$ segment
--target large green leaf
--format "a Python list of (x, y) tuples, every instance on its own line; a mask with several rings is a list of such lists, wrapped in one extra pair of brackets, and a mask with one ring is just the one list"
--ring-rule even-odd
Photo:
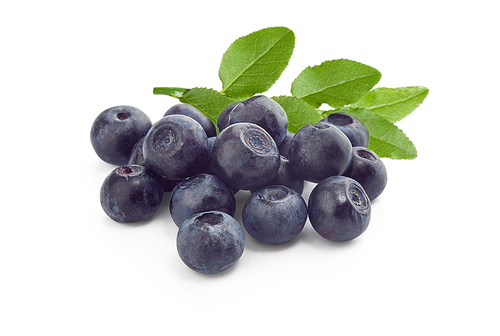
[(219, 76), (223, 84), (223, 88), (221, 92), (228, 96), (237, 98), (250, 97), (257, 93), (261, 93), (266, 91), (274, 84), (288, 64), (294, 48), (295, 40), (295, 35), (290, 29), (283, 27), (272, 27), (257, 31), (242, 37), (233, 42), (224, 54), (219, 69)]
[(357, 62), (343, 59), (322, 62), (322, 64), (304, 69), (298, 77), (293, 81), (291, 91), (293, 96), (300, 98), (317, 107), (324, 103), (336, 108), (351, 104), (357, 101), (367, 94), (378, 82), (381, 77), (381, 73), (377, 70), (367, 65)]

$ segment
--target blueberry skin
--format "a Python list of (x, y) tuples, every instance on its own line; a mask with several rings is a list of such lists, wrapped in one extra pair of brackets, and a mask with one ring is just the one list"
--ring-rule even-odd
[(329, 240), (337, 242), (345, 242), (356, 238), (364, 232), (368, 226), (371, 215), (371, 204), (368, 196), (360, 184), (353, 179), (343, 176), (333, 176), (323, 180), (317, 184), (311, 193), (308, 202), (308, 214), (310, 222), (317, 233)]
[[(280, 166), (277, 174), (275, 178), (270, 181), (268, 185), (282, 185), (290, 188), (297, 192), (300, 196), (303, 192), (304, 186), (304, 180), (298, 177), (293, 170), (290, 164), (288, 159), (282, 155), (280, 155)], [(252, 193), (258, 190), (251, 190)]]
[(295, 133), (288, 131), (285, 137), (285, 138), (278, 148), (280, 152), (280, 155), (282, 155), (287, 158), (288, 158), (289, 149), (291, 141)]
[(208, 137), (216, 136), (217, 134), (216, 128), (214, 122), (207, 117), (199, 110), (193, 106), (189, 104), (180, 103), (172, 106), (166, 112), (163, 116), (179, 114), (187, 116), (192, 118), (198, 122), (202, 126), (206, 133)]
[(232, 189), (255, 190), (267, 185), (278, 173), (280, 162), (280, 158), (278, 149), (272, 137), (261, 127), (255, 124), (249, 123), (237, 123), (229, 126), (222, 131), (217, 138), (214, 143), (211, 155), (211, 160), (214, 173), (219, 177)]
[(169, 207), (171, 216), (174, 222), (179, 227), (188, 218), (197, 213), (209, 211), (219, 211), (224, 212), (234, 217), (236, 204), (235, 196), (231, 190), (223, 183), (221, 179), (213, 175), (203, 173), (194, 176), (184, 181), (179, 182), (174, 189), (171, 194), (169, 202)]
[(146, 167), (138, 165), (127, 165), (116, 168), (107, 176), (102, 185), (100, 193), (100, 201), (103, 209), (109, 217), (118, 222), (126, 223), (140, 221), (150, 218), (159, 208), (162, 202), (164, 192), (160, 182)]
[(91, 130), (91, 142), (94, 149), (98, 156), (104, 161), (111, 164), (119, 166), (127, 164), (132, 149), (135, 143), (148, 132), (152, 125), (151, 121), (145, 113), (135, 107), (129, 106), (114, 106), (100, 113), (93, 123)]
[[(208, 141), (209, 155), (211, 159), (211, 155), (213, 147), (213, 146), (217, 137), (215, 136), (216, 137), (211, 137), (207, 139)], [(210, 162), (205, 172), (212, 175), (216, 175), (213, 168), (212, 163), (210, 158)], [(240, 189), (236, 188), (228, 186), (232, 190), (233, 194), (236, 194), (239, 190)]]
[(128, 163), (129, 164), (135, 164), (139, 165), (146, 166), (146, 164), (143, 153), (143, 145), (145, 137), (145, 136), (141, 138), (140, 138), (133, 147), (130, 156)]
[(351, 115), (347, 113), (337, 113), (333, 113), (319, 122), (327, 122), (332, 124), (341, 130), (349, 139), (353, 147), (358, 146), (364, 147), (368, 147), (369, 139), (369, 132), (367, 128), (362, 121)]
[(387, 182), (387, 171), (385, 165), (373, 151), (363, 147), (353, 147), (353, 151), (351, 163), (343, 175), (351, 178), (360, 183), (366, 192), (370, 199), (372, 201), (378, 197), (382, 193), (386, 186)]
[[(146, 166), (146, 164), (143, 153), (143, 145), (145, 137), (143, 137), (135, 144), (132, 150), (128, 165), (134, 164), (139, 165)], [(155, 175), (160, 181), (162, 185), (164, 192), (171, 192), (176, 185), (178, 181), (169, 180), (160, 176), (155, 174)]]
[(228, 125), (243, 122), (255, 123), (265, 129), (274, 140), (277, 146), (281, 144), (285, 138), (288, 127), (288, 121), (286, 113), (280, 105), (272, 99), (262, 95), (258, 95), (250, 98), (235, 105), (233, 109), (228, 113), (227, 120)]
[(211, 161), (211, 155), (213, 147), (214, 144), (217, 137), (216, 136), (214, 137), (210, 137), (207, 139), (210, 162), (206, 168), (205, 172), (209, 174), (215, 175), (215, 173), (214, 173)]
[(261, 242), (274, 245), (281, 244), (288, 242), (295, 238), (303, 229), (307, 219), (307, 206), (304, 200), (297, 192), (285, 186), (276, 185), (263, 188), (254, 193), (248, 198), (242, 211), (242, 222), (247, 232), (253, 237)]
[(277, 176), (272, 180), (272, 184), (279, 185), (283, 185), (288, 187), (294, 190), (300, 195), (302, 194), (304, 187), (304, 180), (298, 177), (295, 173), (288, 159), (281, 155), (280, 158), (281, 161), (279, 170)]
[(235, 264), (240, 258), (244, 250), (245, 242), (245, 236), (242, 228), (236, 220), (226, 213), (217, 211), (209, 211), (196, 214), (189, 218), (183, 223), (178, 231), (177, 238), (177, 247), (178, 253), (182, 261), (190, 268), (200, 273), (211, 274), (225, 270)]
[(352, 147), (348, 137), (336, 127), (328, 123), (308, 124), (300, 129), (299, 129), (291, 141), (289, 151), (289, 161), (294, 171), (298, 177), (308, 181), (316, 183), (330, 176), (337, 175), (341, 175), (347, 168), (350, 162), (352, 154)]
[(154, 172), (164, 178), (171, 180), (182, 180), (202, 172), (206, 170), (210, 159), (206, 134), (201, 125), (192, 118), (182, 115), (169, 115), (161, 119), (152, 126), (145, 138), (143, 146), (143, 153), (147, 166)]
[(229, 115), (234, 108), (242, 102), (236, 102), (227, 106), (222, 110), (218, 116), (216, 124), (219, 131), (220, 132), (229, 125)]

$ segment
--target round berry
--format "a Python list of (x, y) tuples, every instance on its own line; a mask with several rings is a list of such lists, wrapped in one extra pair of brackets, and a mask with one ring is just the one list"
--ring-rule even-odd
[(387, 171), (385, 165), (377, 155), (372, 151), (363, 147), (353, 147), (353, 151), (351, 163), (343, 175), (352, 178), (361, 184), (372, 202), (376, 198), (382, 193), (386, 186), (387, 182)]
[(258, 189), (268, 184), (278, 173), (280, 165), (280, 158), (278, 149), (272, 137), (261, 127), (255, 124), (249, 123), (237, 123), (229, 126), (222, 131), (216, 139), (213, 146), (211, 156), (211, 160), (213, 171), (220, 178), (232, 189), (238, 189), (249, 190)]
[(299, 129), (291, 141), (289, 151), (288, 158), (293, 169), (298, 177), (308, 181), (316, 183), (330, 176), (342, 174), (348, 166), (351, 159), (352, 151), (352, 147), (348, 137), (336, 127), (328, 123), (308, 124), (300, 129)]
[(159, 208), (162, 202), (164, 193), (160, 182), (154, 175), (143, 166), (137, 165), (127, 165), (116, 168), (106, 177), (101, 188), (100, 197), (101, 204), (103, 209), (109, 217), (116, 221), (125, 223), (143, 220), (150, 218)]
[(157, 174), (169, 180), (182, 180), (202, 172), (206, 170), (209, 163), (209, 153), (206, 133), (198, 122), (191, 118), (184, 115), (169, 115), (161, 119), (152, 126), (145, 138), (143, 146), (143, 153), (147, 166)]
[(263, 188), (253, 193), (248, 199), (242, 211), (242, 222), (247, 232), (253, 237), (259, 241), (268, 244), (282, 244), (290, 241), (298, 235), (302, 230), (307, 219), (307, 207), (303, 198), (296, 191), (284, 186), (276, 185)]
[(315, 230), (323, 237), (331, 241), (342, 242), (351, 240), (356, 238), (364, 232), (368, 226), (371, 214), (371, 204), (368, 196), (361, 185), (353, 179), (342, 176), (333, 176), (323, 180), (317, 184), (311, 193), (308, 202), (308, 214), (310, 222)]
[(104, 161), (111, 164), (120, 166), (128, 163), (132, 149), (136, 142), (148, 132), (152, 125), (151, 121), (145, 113), (135, 107), (129, 106), (114, 106), (100, 113), (93, 123), (91, 130), (91, 142), (94, 149), (98, 156)]
[(198, 272), (208, 274), (216, 273), (224, 270), (235, 264), (239, 259), (244, 251), (245, 241), (245, 236), (243, 230), (237, 221), (232, 217), (224, 212), (214, 211), (209, 211), (196, 214), (186, 220), (179, 229), (177, 236), (177, 250), (182, 261), (190, 268)]

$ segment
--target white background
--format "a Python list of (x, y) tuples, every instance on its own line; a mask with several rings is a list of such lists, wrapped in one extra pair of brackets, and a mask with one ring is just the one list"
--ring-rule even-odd
[[(252, 1), (248, 4), (232, 1), (48, 1), (5, 2), (0, 7), (0, 81), (2, 165), (0, 244), (0, 335), (118, 335), (215, 334), (282, 335), (292, 333), (351, 335), (498, 335), (500, 232), (498, 182), (499, 63), (498, 36), (500, 29), (495, 1), (318, 1), (292, 2)], [(151, 94), (154, 86), (207, 87), (222, 89), (217, 74), (221, 56), (234, 39), (270, 26), (286, 26), (296, 33), (296, 47), (287, 70), (266, 95), (289, 94), (291, 82), (307, 66), (342, 57), (374, 66), (384, 74), (377, 87), (424, 86), (431, 90), (427, 98), (417, 110), (398, 124), (413, 141), (420, 155), (412, 161), (384, 160), (390, 176), (385, 193), (372, 204), (372, 219), (366, 233), (350, 243), (338, 244), (327, 241), (315, 233), (309, 224), (293, 242), (282, 246), (265, 246), (248, 237), (244, 255), (232, 269), (208, 277), (189, 270), (178, 257), (175, 244), (177, 228), (169, 218), (168, 198), (153, 219), (132, 226), (110, 221), (99, 205), (99, 186), (113, 167), (99, 160), (90, 144), (90, 126), (97, 115), (106, 108), (120, 104), (137, 106), (157, 121), (177, 99)], [(239, 192), (238, 212), (249, 194)], [(314, 185), (308, 184), (303, 197), (307, 196)]]

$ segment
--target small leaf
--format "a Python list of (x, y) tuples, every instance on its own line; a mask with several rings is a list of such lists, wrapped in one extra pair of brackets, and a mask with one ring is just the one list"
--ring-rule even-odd
[(381, 77), (381, 73), (377, 70), (367, 65), (353, 61), (342, 59), (326, 61), (319, 65), (307, 68), (293, 81), (291, 91), (293, 96), (303, 99), (315, 107), (319, 107), (321, 104), (326, 103), (335, 108), (342, 107), (354, 103), (364, 96), (377, 84)]
[(266, 91), (274, 84), (288, 64), (294, 49), (295, 38), (294, 34), (290, 29), (283, 27), (273, 27), (260, 30), (239, 38), (233, 42), (224, 54), (219, 69), (219, 76), (223, 84), (223, 89), (220, 91), (230, 97), (242, 98), (243, 97), (250, 97), (257, 93), (261, 93)]
[(215, 123), (217, 122), (217, 118), (219, 114), (226, 106), (231, 104), (235, 102), (235, 100), (229, 98), (217, 91), (212, 89), (202, 88), (187, 89), (179, 99), (182, 103), (186, 103), (192, 105), (206, 115), (210, 119)]
[(294, 133), (298, 131), (302, 127), (308, 124), (315, 123), (319, 122), (322, 118), (322, 117), (317, 110), (306, 102), (300, 99), (294, 97), (281, 96), (277, 97), (271, 97), (282, 106), (286, 113), (288, 118), (288, 130)]
[(414, 145), (404, 133), (404, 132), (392, 123), (388, 121), (369, 110), (361, 108), (349, 108), (351, 109), (346, 109), (331, 111), (329, 112), (338, 112), (342, 111), (351, 114), (362, 121), (366, 126), (368, 128), (370, 137), (369, 142), (369, 149), (373, 150), (379, 157), (384, 157), (394, 159), (413, 159), (417, 157), (417, 151)]
[(420, 105), (426, 97), (429, 91), (427, 88), (419, 86), (411, 86), (413, 87), (390, 88), (376, 88), (369, 93), (362, 99), (354, 104), (353, 107), (359, 107), (369, 109), (378, 115), (393, 123), (402, 119), (408, 115)]
[(179, 98), (189, 89), (177, 87), (155, 87), (153, 90), (153, 94), (158, 95), (167, 95), (175, 98)]

